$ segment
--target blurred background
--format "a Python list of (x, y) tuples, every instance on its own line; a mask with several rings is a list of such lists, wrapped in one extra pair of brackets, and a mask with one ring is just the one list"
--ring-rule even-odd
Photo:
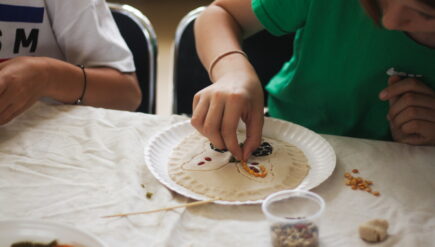
[(157, 88), (157, 114), (167, 115), (171, 114), (171, 111), (172, 83), (171, 73), (172, 67), (171, 61), (172, 57), (172, 45), (177, 25), (186, 14), (197, 7), (209, 5), (213, 0), (111, 0), (107, 2), (127, 4), (138, 9), (148, 18), (155, 29), (158, 41)]

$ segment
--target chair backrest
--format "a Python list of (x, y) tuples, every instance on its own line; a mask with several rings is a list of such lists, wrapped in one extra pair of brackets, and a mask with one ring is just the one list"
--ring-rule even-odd
[(134, 61), (136, 69), (136, 73), (141, 89), (143, 97), (141, 104), (137, 110), (137, 111), (147, 113), (155, 113), (156, 109), (156, 81), (157, 59), (157, 38), (153, 27), (147, 17), (142, 14), (139, 10), (128, 5), (111, 3), (108, 3), (109, 7), (122, 36), (133, 54)]
[[(196, 51), (193, 29), (194, 22), (198, 16), (206, 7), (200, 7), (191, 11), (182, 19), (177, 27), (174, 44), (173, 71), (173, 107), (172, 112), (175, 114), (185, 114), (190, 115), (192, 112), (192, 103), (194, 94), (211, 83), (208, 77), (208, 73), (201, 63)], [(294, 34), (277, 37), (272, 35), (266, 31), (262, 31), (243, 41), (243, 49), (247, 54), (257, 73), (263, 85), (266, 85), (269, 81), (281, 68), (283, 64), (291, 58), (292, 52)], [(213, 31), (213, 27), (210, 27), (210, 31)], [(265, 99), (267, 96), (267, 92), (265, 92)]]

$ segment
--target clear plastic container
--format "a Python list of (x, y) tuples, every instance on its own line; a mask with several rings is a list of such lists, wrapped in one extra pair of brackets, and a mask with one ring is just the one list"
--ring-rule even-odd
[(319, 238), (319, 229), (316, 223), (319, 218), (323, 213), (325, 205), (324, 200), (318, 195), (313, 192), (301, 190), (285, 190), (270, 195), (262, 202), (262, 210), (270, 224), (271, 241), (274, 247), (314, 247), (318, 246)]

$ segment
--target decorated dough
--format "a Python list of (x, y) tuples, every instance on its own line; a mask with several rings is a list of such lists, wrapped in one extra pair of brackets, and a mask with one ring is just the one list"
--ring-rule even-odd
[(380, 242), (386, 239), (387, 237), (388, 222), (386, 220), (378, 219), (374, 219), (360, 225), (359, 228), (359, 233), (361, 238), (366, 241), (371, 242)]
[[(285, 142), (265, 137), (263, 137), (261, 149), (257, 150), (245, 164), (235, 160), (229, 151), (223, 150), (214, 150), (208, 139), (196, 132), (188, 136), (178, 145), (174, 149), (169, 159), (168, 170), (171, 179), (178, 184), (196, 193), (212, 198), (229, 201), (236, 201), (257, 200), (262, 199), (271, 193), (281, 190), (294, 188), (298, 186), (307, 175), (310, 168), (306, 158), (302, 151), (295, 146)], [(245, 132), (238, 132), (238, 139), (241, 140), (245, 136)]]

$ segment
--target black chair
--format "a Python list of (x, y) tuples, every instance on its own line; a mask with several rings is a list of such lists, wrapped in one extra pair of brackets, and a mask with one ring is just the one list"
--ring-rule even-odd
[(136, 73), (141, 89), (143, 97), (142, 101), (137, 111), (147, 113), (155, 113), (156, 109), (156, 82), (157, 48), (157, 39), (153, 27), (147, 17), (143, 15), (140, 11), (128, 5), (124, 5), (112, 3), (108, 3), (111, 12), (123, 38), (132, 52), (136, 69)]
[[(184, 114), (191, 115), (192, 111), (192, 103), (194, 94), (211, 83), (206, 70), (201, 63), (196, 52), (193, 29), (194, 21), (206, 7), (200, 7), (188, 13), (180, 22), (177, 28), (175, 38), (173, 64), (173, 107), (172, 112), (175, 114)], [(266, 31), (262, 31), (244, 40), (243, 45), (243, 49), (247, 54), (257, 73), (263, 85), (266, 85), (269, 81), (281, 68), (284, 62), (290, 60), (292, 53), (292, 47), (294, 34), (291, 34), (279, 37), (273, 36)], [(210, 27), (211, 33), (214, 27)], [(265, 91), (265, 93), (265, 99), (267, 96)]]

